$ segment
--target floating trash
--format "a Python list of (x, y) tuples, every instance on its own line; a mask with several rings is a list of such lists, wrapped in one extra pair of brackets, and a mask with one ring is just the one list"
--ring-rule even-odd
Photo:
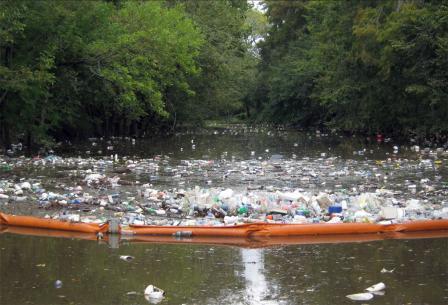
[(393, 273), (395, 269), (388, 270), (385, 268), (381, 268), (383, 269), (379, 272), (384, 273)]
[(355, 294), (347, 295), (346, 297), (352, 300), (359, 301), (365, 301), (370, 300), (375, 296), (371, 293), (359, 293)]
[(55, 288), (57, 289), (62, 288), (63, 284), (61, 280), (56, 280), (54, 284)]
[(134, 258), (135, 257), (127, 255), (123, 255), (119, 257), (120, 259), (128, 262), (132, 261)]
[(377, 292), (385, 289), (386, 287), (384, 283), (382, 282), (381, 282), (364, 289), (370, 292)]
[[(217, 152), (216, 157), (205, 155), (200, 159), (182, 159), (173, 155), (157, 155), (144, 158), (127, 156), (121, 152), (122, 145), (130, 146), (133, 138), (128, 138), (124, 144), (116, 139), (107, 140), (97, 139), (89, 141), (89, 149), (95, 142), (98, 147), (110, 147), (120, 153), (95, 157), (62, 157), (51, 155), (44, 158), (6, 157), (0, 156), (0, 168), (9, 168), (15, 175), (3, 175), (0, 181), (0, 206), (3, 213), (20, 214), (26, 211), (33, 215), (73, 222), (102, 223), (116, 217), (120, 225), (186, 225), (191, 226), (204, 225), (217, 226), (255, 222), (282, 223), (342, 223), (360, 222), (386, 224), (393, 224), (422, 219), (448, 219), (448, 192), (445, 172), (435, 166), (436, 160), (429, 149), (427, 154), (416, 153), (416, 148), (396, 145), (400, 153), (392, 158), (377, 156), (373, 159), (354, 157), (337, 157), (333, 155), (334, 147), (323, 153), (321, 148), (315, 150), (314, 156), (302, 156), (295, 147), (301, 147), (302, 143), (296, 137), (287, 146), (292, 150), (279, 155), (275, 148), (247, 148), (244, 154), (225, 151)], [(30, 168), (36, 173), (33, 177), (17, 179), (17, 173)], [(198, 139), (188, 136), (186, 141), (198, 147), (206, 146)], [(355, 151), (370, 152), (370, 147), (350, 147), (347, 152)], [(267, 150), (273, 157), (257, 156), (256, 150), (263, 152)], [(237, 130), (229, 129), (222, 133), (237, 135)], [(438, 149), (439, 158), (444, 158), (445, 151)], [(406, 151), (414, 156), (406, 158), (401, 155)], [(390, 143), (384, 153), (394, 148)], [(248, 159), (241, 159), (241, 155), (249, 154)], [(277, 131), (268, 131), (274, 137)]]
[(156, 304), (160, 302), (164, 299), (165, 292), (161, 289), (152, 285), (148, 285), (145, 290), (144, 293), (145, 299), (151, 303), (154, 304)]

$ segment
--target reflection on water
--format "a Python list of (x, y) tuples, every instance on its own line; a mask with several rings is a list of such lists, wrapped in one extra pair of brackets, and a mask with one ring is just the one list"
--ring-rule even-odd
[(235, 270), (235, 274), (237, 278), (241, 279), (242, 283), (242, 289), (230, 292), (225, 290), (221, 291), (220, 296), (207, 300), (206, 304), (214, 304), (257, 305), (274, 305), (287, 304), (284, 302), (280, 302), (276, 300), (275, 286), (272, 282), (268, 282), (264, 273), (265, 269), (264, 262), (264, 249), (240, 249), (239, 252), (242, 268), (242, 270)]
[[(122, 243), (118, 249), (111, 248), (106, 243), (84, 240), (15, 235), (7, 233), (0, 235), (0, 305), (29, 304), (41, 305), (54, 304), (92, 304), (105, 305), (116, 304), (125, 305), (148, 304), (144, 297), (143, 292), (147, 285), (152, 284), (166, 291), (166, 298), (158, 304), (214, 304), (231, 305), (358, 304), (344, 297), (349, 294), (358, 293), (377, 282), (384, 282), (387, 288), (384, 296), (376, 296), (365, 304), (422, 304), (439, 305), (448, 303), (448, 238), (404, 240), (386, 240), (344, 244), (292, 245), (258, 249), (243, 249), (238, 247), (184, 244)], [(120, 255), (134, 255), (134, 260), (127, 262), (120, 259)], [(381, 273), (382, 268), (395, 270), (391, 273)], [(55, 284), (58, 279), (63, 283), (59, 289)]]
[(264, 272), (264, 252), (260, 249), (242, 249), (241, 252), (244, 269), (243, 275), (245, 282), (245, 304), (254, 305), (276, 305), (281, 303), (274, 300), (266, 300), (267, 297), (275, 297), (275, 290), (274, 292), (275, 284), (267, 282)]

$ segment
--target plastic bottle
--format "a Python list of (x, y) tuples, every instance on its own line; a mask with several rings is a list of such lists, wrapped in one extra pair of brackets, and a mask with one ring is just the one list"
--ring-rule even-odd
[(244, 215), (248, 213), (248, 208), (244, 205), (242, 206), (238, 209), (238, 214), (240, 215)]
[(173, 236), (179, 238), (186, 237), (190, 237), (192, 236), (192, 232), (190, 231), (178, 231), (174, 233), (173, 232)]

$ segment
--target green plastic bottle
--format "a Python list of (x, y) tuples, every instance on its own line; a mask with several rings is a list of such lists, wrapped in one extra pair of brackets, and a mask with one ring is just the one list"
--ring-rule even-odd
[(12, 167), (9, 165), (7, 164), (5, 164), (1, 166), (1, 170), (5, 172), (8, 172), (12, 170)]
[(248, 212), (248, 208), (245, 206), (241, 206), (238, 210), (238, 214), (241, 215), (247, 214)]

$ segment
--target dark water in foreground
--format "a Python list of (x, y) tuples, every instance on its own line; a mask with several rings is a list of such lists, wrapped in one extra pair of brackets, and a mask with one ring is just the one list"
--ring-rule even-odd
[[(271, 248), (255, 249), (210, 245), (124, 243), (117, 249), (112, 249), (106, 244), (93, 241), (1, 234), (0, 239), (0, 305), (31, 304), (149, 304), (142, 293), (150, 283), (164, 289), (168, 296), (159, 304), (375, 304), (430, 304), (439, 305), (448, 303), (448, 238), (405, 240), (391, 240), (356, 243), (276, 246)], [(347, 299), (344, 295), (361, 292), (376, 282), (384, 282), (387, 287), (383, 296), (375, 296), (373, 300), (357, 302)], [(132, 255), (136, 258), (130, 262), (120, 260), (119, 255)], [(381, 273), (381, 268), (394, 269), (393, 273)], [(56, 288), (54, 284), (56, 280), (62, 280), (62, 288)]]

